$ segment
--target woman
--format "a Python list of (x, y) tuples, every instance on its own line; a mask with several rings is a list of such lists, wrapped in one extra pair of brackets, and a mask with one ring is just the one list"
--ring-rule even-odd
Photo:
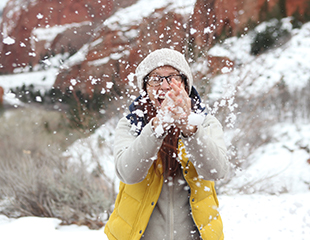
[(148, 55), (139, 65), (136, 70), (136, 79), (142, 94), (129, 106), (130, 114), (119, 121), (116, 131), (114, 151), (116, 172), (121, 181), (120, 188), (115, 204), (115, 208), (105, 228), (105, 232), (109, 239), (145, 239), (149, 240), (158, 239), (223, 239), (223, 228), (221, 218), (218, 212), (218, 201), (212, 180), (223, 178), (228, 170), (228, 163), (221, 124), (209, 114), (202, 113), (204, 109), (197, 92), (193, 86), (193, 79), (189, 65), (182, 54), (174, 50), (168, 49), (159, 49)]

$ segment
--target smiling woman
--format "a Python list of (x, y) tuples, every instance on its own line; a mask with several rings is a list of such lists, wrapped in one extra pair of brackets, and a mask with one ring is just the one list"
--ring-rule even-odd
[(168, 66), (164, 66), (158, 68), (153, 71), (144, 79), (145, 83), (144, 89), (148, 92), (149, 97), (153, 105), (158, 109), (159, 109), (161, 104), (165, 98), (167, 92), (171, 90), (171, 84), (173, 84), (173, 80), (178, 84), (182, 84), (184, 88), (185, 86), (182, 76), (175, 68)]
[[(211, 115), (204, 113), (204, 107), (197, 92), (193, 86), (193, 79), (189, 65), (181, 53), (170, 49), (159, 49), (148, 55), (139, 65), (136, 70), (136, 77), (141, 94), (129, 107), (130, 113), (119, 121), (115, 135), (114, 153), (116, 174), (121, 181), (120, 190), (115, 203), (115, 208), (105, 228), (105, 232), (109, 239), (187, 239), (224, 239), (222, 221), (218, 211), (218, 203), (213, 180), (223, 178), (228, 170), (226, 151), (221, 124)], [(193, 114), (202, 117), (204, 121), (194, 124), (189, 120)]]

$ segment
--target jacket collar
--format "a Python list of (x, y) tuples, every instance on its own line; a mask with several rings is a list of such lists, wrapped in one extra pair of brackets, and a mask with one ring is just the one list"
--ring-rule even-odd
[[(135, 99), (131, 104), (129, 108), (130, 113), (125, 117), (129, 120), (136, 135), (140, 134), (143, 128), (147, 123), (147, 114), (137, 107), (139, 102), (140, 102), (143, 97), (141, 95)], [(193, 86), (189, 97), (191, 98), (192, 104), (194, 107), (194, 112), (197, 113), (201, 113), (205, 111), (205, 107), (202, 102), (200, 97), (197, 91)]]

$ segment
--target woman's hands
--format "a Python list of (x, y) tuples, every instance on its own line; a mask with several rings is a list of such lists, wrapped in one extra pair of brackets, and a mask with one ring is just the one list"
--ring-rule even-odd
[(197, 131), (197, 127), (188, 123), (188, 118), (191, 113), (191, 100), (186, 91), (183, 84), (172, 79), (170, 86), (171, 86), (171, 91), (167, 92), (165, 100), (162, 102), (161, 107), (153, 121), (153, 126), (155, 130), (160, 135), (162, 135), (168, 131), (173, 125), (180, 129), (183, 135), (187, 137), (191, 135)]

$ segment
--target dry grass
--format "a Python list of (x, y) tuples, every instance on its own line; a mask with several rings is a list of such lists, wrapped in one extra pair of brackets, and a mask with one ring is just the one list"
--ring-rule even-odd
[[(230, 161), (233, 167), (231, 173), (228, 178), (221, 182), (218, 186), (228, 183), (234, 175), (234, 168), (246, 168), (252, 164), (248, 160), (249, 155), (253, 153), (257, 148), (267, 143), (273, 139), (270, 129), (275, 124), (281, 122), (290, 122), (294, 123), (298, 121), (302, 121), (309, 122), (310, 116), (310, 79), (304, 88), (291, 92), (285, 84), (286, 83), (280, 82), (271, 87), (268, 92), (260, 95), (254, 94), (245, 98), (237, 91), (243, 87), (235, 86), (235, 94), (229, 99), (223, 99), (221, 104), (210, 104), (217, 107), (210, 108), (209, 111), (215, 114), (224, 127), (224, 132), (229, 132), (230, 142), (228, 149)], [(228, 117), (232, 115), (236, 118), (232, 120)], [(239, 84), (242, 85), (242, 78)]]
[(85, 224), (92, 228), (98, 228), (103, 225), (102, 221), (104, 220), (102, 214), (106, 212), (110, 205), (111, 184), (105, 181), (102, 175), (95, 175), (86, 171), (87, 167), (79, 162), (73, 163), (68, 161), (62, 154), (65, 148), (71, 144), (74, 140), (81, 137), (81, 133), (68, 128), (62, 118), (60, 113), (34, 109), (19, 109), (7, 113), (1, 117), (0, 134), (0, 194), (1, 204), (0, 213), (4, 214), (10, 217), (31, 216), (52, 217), (56, 217), (62, 220), (64, 224), (76, 223), (79, 224)]

